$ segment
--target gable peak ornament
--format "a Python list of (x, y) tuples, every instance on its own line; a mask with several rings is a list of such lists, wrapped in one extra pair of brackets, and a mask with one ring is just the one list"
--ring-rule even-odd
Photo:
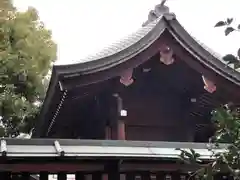
[(216, 90), (216, 85), (214, 83), (204, 76), (202, 76), (202, 77), (204, 84), (204, 88), (207, 92), (212, 93), (214, 93)]
[(173, 51), (169, 46), (163, 45), (160, 49), (160, 62), (164, 63), (165, 65), (169, 65), (173, 63), (174, 61), (173, 55)]
[(127, 70), (123, 72), (120, 78), (120, 83), (121, 83), (126, 86), (130, 86), (134, 81), (132, 77), (133, 71), (133, 69), (127, 69)]

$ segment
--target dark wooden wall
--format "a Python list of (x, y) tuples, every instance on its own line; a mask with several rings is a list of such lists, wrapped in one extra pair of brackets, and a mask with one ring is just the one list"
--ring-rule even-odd
[[(52, 133), (49, 137), (68, 138), (95, 139), (104, 139), (106, 125), (117, 120), (117, 116), (116, 105), (113, 101), (113, 94), (118, 93), (121, 97), (123, 101), (123, 108), (129, 113), (125, 119), (126, 140), (133, 140), (160, 141), (193, 141), (196, 136), (196, 125), (202, 121), (210, 124), (210, 113), (214, 106), (208, 106), (204, 107), (204, 103), (198, 105), (204, 108), (199, 108), (197, 104), (191, 101), (192, 98), (198, 100), (206, 92), (203, 88), (204, 86), (201, 75), (190, 67), (183, 61), (176, 57), (174, 64), (167, 66), (159, 62), (159, 55), (154, 55), (149, 61), (134, 69), (134, 83), (128, 87), (123, 86), (119, 81), (119, 77), (95, 84), (86, 88), (76, 88), (69, 92), (69, 96), (64, 104), (64, 110), (60, 114), (62, 120), (55, 123)], [(209, 134), (205, 137), (201, 137), (204, 141), (208, 141)], [(148, 72), (143, 72), (143, 68), (151, 70)], [(209, 95), (210, 100), (213, 96)]]
[[(135, 80), (134, 84), (124, 89), (121, 93), (123, 100), (124, 108), (128, 111), (128, 115), (125, 120), (126, 130), (126, 138), (130, 140), (142, 140), (165, 141), (194, 141), (194, 136), (195, 126), (194, 119), (189, 120), (188, 115), (192, 105), (191, 98), (197, 98), (202, 91), (203, 85), (201, 75), (191, 69), (182, 61), (178, 61), (174, 64), (169, 66), (160, 63), (156, 56), (147, 64), (143, 64), (141, 67), (137, 68), (134, 76)], [(142, 68), (151, 68), (151, 72), (143, 72)]]

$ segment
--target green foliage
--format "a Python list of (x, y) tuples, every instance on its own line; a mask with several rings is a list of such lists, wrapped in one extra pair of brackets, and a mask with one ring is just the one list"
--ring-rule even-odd
[(32, 127), (45, 93), (46, 86), (45, 83), (46, 78), (53, 61), (56, 59), (56, 44), (51, 39), (51, 32), (45, 28), (43, 24), (39, 19), (37, 11), (33, 8), (29, 8), (26, 12), (19, 12), (15, 10), (9, 0), (1, 0), (0, 5), (0, 54), (0, 115), (1, 119), (0, 128), (0, 136), (8, 136), (15, 137), (21, 132), (28, 133)]
[[(184, 150), (180, 149), (180, 154), (179, 158), (184, 162), (195, 166), (199, 169), (197, 171), (190, 174), (192, 176), (197, 176), (202, 179), (212, 180), (214, 174), (221, 172), (222, 173), (228, 173), (232, 175), (236, 179), (240, 179), (240, 108), (233, 105), (234, 104), (229, 104), (216, 109), (212, 114), (212, 119), (215, 125), (216, 129), (215, 135), (210, 139), (210, 144), (211, 144), (209, 149), (212, 153), (213, 158), (206, 163), (201, 163), (201, 156), (193, 150)], [(229, 18), (225, 21), (220, 21), (216, 23), (215, 27), (225, 27), (225, 34), (226, 36), (235, 31), (240, 31), (240, 24), (235, 28), (232, 27), (233, 18)], [(229, 54), (223, 57), (223, 60), (227, 62), (227, 64), (232, 64), (236, 68), (240, 68), (240, 48), (239, 48), (236, 56)], [(224, 151), (216, 153), (215, 148), (219, 146), (220, 143), (227, 143), (228, 145)]]
[[(213, 179), (213, 175), (221, 172), (228, 173), (235, 177), (235, 179), (240, 179), (240, 109), (229, 105), (216, 109), (213, 113), (213, 120), (216, 125), (216, 131), (215, 135), (211, 138), (209, 151), (211, 151), (213, 159), (204, 164), (201, 160), (201, 156), (193, 150), (181, 150), (180, 148), (181, 153), (179, 157), (184, 162), (193, 165), (197, 165), (198, 169), (196, 172), (192, 172), (191, 176), (198, 176), (202, 179)], [(220, 152), (215, 152), (215, 148), (219, 146), (219, 143), (225, 143), (229, 144), (224, 151)]]
[[(227, 36), (233, 32), (240, 31), (240, 24), (236, 27), (235, 28), (232, 26), (233, 18), (228, 18), (224, 21), (220, 21), (215, 24), (215, 27), (223, 27), (226, 29), (224, 30), (225, 36)], [(237, 52), (237, 55), (228, 54), (225, 56), (223, 58), (224, 61), (227, 62), (228, 65), (233, 65), (234, 69), (238, 69), (240, 66), (240, 47)]]

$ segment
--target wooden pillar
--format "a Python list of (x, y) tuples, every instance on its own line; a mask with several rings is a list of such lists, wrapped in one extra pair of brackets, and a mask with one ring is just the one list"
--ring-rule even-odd
[(151, 175), (149, 171), (145, 171), (147, 172), (142, 172), (140, 173), (141, 177), (141, 180), (151, 180)]
[(123, 110), (121, 110), (120, 115), (118, 122), (118, 139), (121, 140), (125, 140), (126, 138), (125, 123), (125, 118), (127, 115), (127, 111)]
[(135, 174), (136, 176), (135, 172), (127, 172), (126, 175), (126, 180), (135, 180)]
[(48, 180), (48, 176), (49, 176), (48, 172), (40, 172), (40, 180)]
[(64, 172), (60, 172), (59, 174), (58, 172), (57, 179), (58, 180), (67, 180), (67, 174)]
[(107, 125), (105, 128), (105, 139), (111, 139), (112, 135), (111, 137), (111, 129), (110, 125)]
[(120, 180), (120, 176), (119, 165), (119, 161), (117, 160), (115, 161), (109, 162), (109, 163), (106, 169), (108, 174), (108, 180)]
[(92, 180), (102, 180), (102, 173), (100, 172), (96, 172), (92, 173)]
[(157, 172), (156, 175), (156, 180), (165, 180), (165, 173), (163, 172)]
[(0, 172), (0, 180), (11, 180), (11, 173), (9, 172)]
[(85, 174), (81, 172), (76, 172), (75, 175), (75, 180), (85, 180)]
[(127, 111), (123, 109), (123, 104), (122, 99), (118, 94), (114, 94), (114, 96), (116, 100), (117, 115), (116, 118), (115, 122), (112, 124), (111, 131), (111, 139), (124, 140), (126, 139), (125, 130), (125, 124), (124, 119), (127, 115)]

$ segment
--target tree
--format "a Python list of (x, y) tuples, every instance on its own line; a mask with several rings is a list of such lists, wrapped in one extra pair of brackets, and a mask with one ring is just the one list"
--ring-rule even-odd
[[(216, 125), (216, 131), (215, 135), (211, 138), (210, 143), (209, 149), (212, 153), (212, 159), (205, 163), (201, 160), (201, 156), (193, 150), (183, 150), (177, 149), (181, 151), (180, 159), (189, 164), (196, 165), (197, 171), (189, 173), (192, 176), (197, 176), (201, 179), (205, 179), (212, 180), (214, 175), (218, 173), (227, 173), (231, 175), (236, 179), (240, 179), (240, 109), (232, 105), (232, 106), (227, 105), (219, 108), (213, 111), (213, 120)], [(220, 143), (227, 143), (224, 150), (220, 152), (213, 151), (218, 147)]]
[[(207, 179), (212, 180), (214, 174), (219, 173), (228, 173), (234, 177), (234, 179), (240, 179), (240, 108), (233, 104), (227, 104), (213, 111), (212, 115), (212, 119), (215, 125), (216, 129), (215, 135), (210, 139), (210, 145), (209, 151), (213, 151), (213, 159), (208, 161), (206, 164), (201, 161), (201, 156), (193, 150), (187, 150), (177, 149), (181, 151), (180, 158), (183, 162), (194, 165), (199, 169), (196, 171), (191, 173), (191, 176), (197, 176), (201, 179)], [(225, 27), (225, 35), (227, 36), (232, 32), (240, 30), (240, 25), (238, 25), (236, 29), (232, 27), (233, 18), (229, 18), (225, 21), (220, 21), (216, 23), (215, 27)], [(236, 55), (228, 54), (222, 58), (225, 61), (236, 69), (240, 67), (240, 50), (239, 48)], [(225, 147), (224, 151), (216, 153), (214, 150), (220, 143), (225, 143), (229, 144)]]
[[(216, 23), (215, 27), (225, 27), (224, 34), (225, 32), (225, 36), (227, 36), (231, 33), (236, 31), (240, 31), (240, 24), (236, 27), (234, 27), (232, 26), (233, 18), (228, 18), (224, 21), (220, 21)], [(240, 68), (240, 47), (237, 52), (237, 55), (228, 54), (223, 57), (223, 60), (228, 63), (226, 64), (233, 65), (234, 69), (236, 69)]]
[(30, 8), (25, 12), (18, 12), (13, 6), (12, 2), (9, 0), (1, 0), (0, 3), (0, 80), (0, 137), (15, 137), (22, 132), (29, 133), (33, 127), (35, 118), (38, 113), (43, 100), (46, 88), (46, 85), (48, 74), (53, 62), (56, 58), (56, 44), (51, 39), (51, 32), (45, 28), (44, 24), (39, 19), (38, 13), (35, 8)]

